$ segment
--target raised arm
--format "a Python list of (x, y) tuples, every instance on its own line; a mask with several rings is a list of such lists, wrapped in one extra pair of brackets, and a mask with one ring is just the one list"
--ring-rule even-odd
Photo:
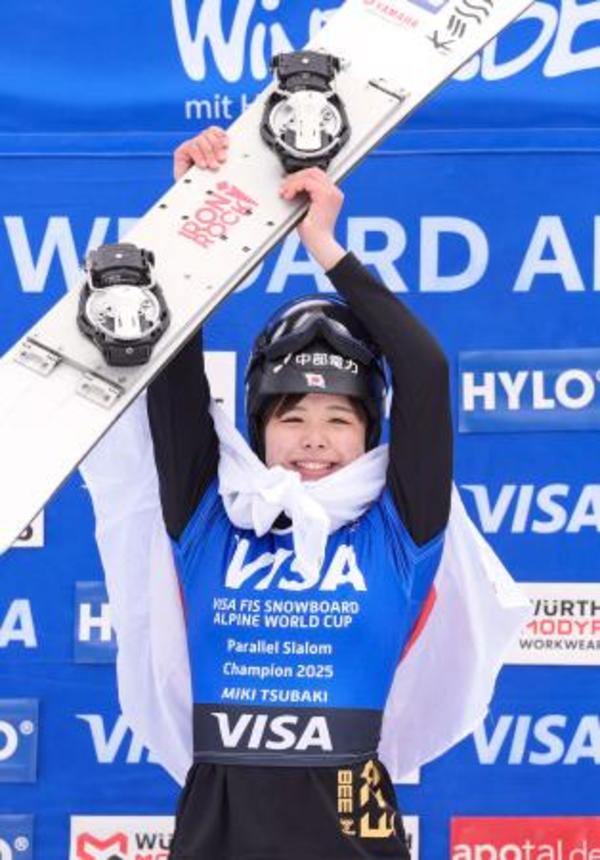
[(390, 454), (388, 485), (400, 516), (417, 545), (425, 544), (445, 527), (449, 514), (452, 473), (452, 436), (447, 361), (437, 342), (415, 316), (351, 254), (347, 253), (334, 237), (335, 224), (344, 196), (320, 170), (307, 170), (288, 178), (281, 193), (289, 200), (301, 192), (308, 193), (312, 203), (307, 216), (298, 229), (304, 245), (326, 271), (336, 289), (348, 302), (386, 358), (392, 372), (393, 392), (391, 411)]
[(347, 254), (328, 274), (333, 284), (365, 326), (385, 357), (392, 372), (393, 395), (391, 407), (388, 482), (397, 510), (416, 544), (424, 545), (445, 527), (449, 514), (452, 473), (452, 437), (447, 360), (433, 337), (408, 309), (384, 286), (373, 277), (352, 254)]
[(218, 441), (209, 411), (210, 391), (204, 368), (201, 334), (183, 348), (148, 388), (148, 412), (154, 448), (164, 520), (170, 536), (175, 539), (179, 538), (208, 486), (217, 474), (218, 460)]
[[(217, 474), (218, 460), (218, 441), (209, 411), (210, 393), (204, 366), (201, 333), (187, 344), (148, 388), (148, 409), (159, 481), (162, 508), (167, 530), (173, 539), (179, 538), (208, 486)], [(194, 164), (202, 169), (216, 170), (225, 161), (228, 142), (226, 134), (220, 128), (212, 127), (190, 140), (185, 141), (174, 153), (173, 168), (175, 179), (179, 179)]]

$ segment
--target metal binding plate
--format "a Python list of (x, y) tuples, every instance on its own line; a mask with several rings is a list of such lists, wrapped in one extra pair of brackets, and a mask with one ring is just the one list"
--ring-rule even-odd
[(40, 375), (45, 377), (49, 375), (62, 360), (62, 358), (59, 354), (40, 343), (30, 338), (25, 339), (15, 355), (15, 361)]
[(125, 391), (120, 386), (96, 374), (90, 372), (83, 375), (76, 389), (77, 394), (96, 404), (108, 409), (112, 406)]

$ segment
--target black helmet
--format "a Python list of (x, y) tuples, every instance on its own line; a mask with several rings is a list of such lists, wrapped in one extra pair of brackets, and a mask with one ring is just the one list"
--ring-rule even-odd
[(267, 404), (275, 395), (325, 393), (346, 395), (360, 400), (367, 414), (368, 422), (366, 441), (367, 451), (376, 446), (379, 440), (386, 390), (385, 370), (381, 354), (363, 326), (344, 301), (338, 298), (307, 296), (292, 302), (277, 311), (254, 342), (246, 371), (246, 412), (251, 445), (258, 454), (264, 456), (261, 422)]

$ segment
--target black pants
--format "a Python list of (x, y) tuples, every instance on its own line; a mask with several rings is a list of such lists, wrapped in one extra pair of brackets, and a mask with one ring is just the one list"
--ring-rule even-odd
[(175, 834), (170, 856), (171, 860), (342, 860), (388, 858), (395, 860), (410, 860), (401, 818), (397, 808), (394, 789), (386, 770), (378, 760), (371, 760), (345, 768), (331, 767), (263, 767), (198, 763), (192, 767), (178, 805)]

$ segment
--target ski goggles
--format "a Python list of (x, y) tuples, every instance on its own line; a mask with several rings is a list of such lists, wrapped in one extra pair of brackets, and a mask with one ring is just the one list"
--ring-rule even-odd
[(315, 341), (324, 341), (344, 357), (350, 358), (366, 366), (378, 361), (378, 355), (374, 349), (350, 331), (348, 327), (338, 320), (307, 308), (306, 312), (291, 320), (285, 318), (275, 322), (272, 331), (266, 334), (265, 341), (260, 350), (263, 356), (270, 360), (279, 359), (285, 355), (297, 353)]

